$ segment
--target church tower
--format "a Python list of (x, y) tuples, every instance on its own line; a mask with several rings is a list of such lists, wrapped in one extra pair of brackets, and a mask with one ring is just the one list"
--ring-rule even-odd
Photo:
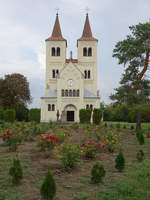
[(56, 81), (57, 77), (59, 74), (60, 70), (65, 62), (66, 58), (66, 54), (67, 40), (64, 38), (63, 38), (59, 21), (58, 13), (57, 12), (55, 22), (51, 36), (45, 40), (46, 42), (46, 95), (48, 95), (49, 91), (53, 91), (56, 90)]
[(77, 41), (78, 53), (78, 62), (80, 66), (80, 69), (84, 75), (85, 79), (84, 83), (85, 87), (85, 89), (89, 89), (88, 90), (93, 92), (96, 96), (97, 94), (97, 56), (97, 52), (98, 40), (95, 38), (94, 38), (92, 33), (90, 24), (89, 19), (88, 13), (87, 12), (86, 17), (83, 32), (81, 38), (80, 37)]

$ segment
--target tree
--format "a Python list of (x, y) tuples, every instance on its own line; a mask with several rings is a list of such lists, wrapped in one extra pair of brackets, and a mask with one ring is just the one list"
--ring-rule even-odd
[(20, 74), (17, 74), (13, 73), (15, 74), (5, 75), (4, 79), (1, 78), (0, 81), (0, 101), (3, 107), (6, 108), (13, 108), (15, 109), (17, 104), (25, 105), (26, 107), (26, 104), (31, 102), (31, 97), (30, 93), (29, 84), (27, 80), (24, 76)]
[(116, 101), (116, 103), (120, 104), (124, 103), (131, 106), (137, 110), (136, 129), (139, 130), (141, 126), (142, 117), (142, 113), (141, 109), (145, 104), (149, 104), (150, 88), (150, 82), (147, 77), (146, 77), (149, 65), (150, 53), (150, 22), (142, 24), (141, 23), (135, 26), (132, 26), (128, 28), (132, 31), (131, 35), (128, 35), (126, 39), (117, 43), (113, 52), (113, 57), (117, 58), (119, 63), (119, 64), (123, 64), (125, 67), (125, 72), (120, 82), (121, 86), (120, 87), (116, 89), (116, 93), (113, 95), (111, 95), (111, 99)]
[(56, 193), (56, 184), (54, 179), (50, 171), (48, 171), (42, 184), (40, 189), (41, 197), (42, 195), (43, 199), (48, 200), (53, 200)]
[(18, 184), (23, 177), (23, 171), (20, 161), (18, 157), (17, 157), (13, 159), (13, 165), (9, 170), (9, 175), (12, 176), (12, 183), (14, 184)]

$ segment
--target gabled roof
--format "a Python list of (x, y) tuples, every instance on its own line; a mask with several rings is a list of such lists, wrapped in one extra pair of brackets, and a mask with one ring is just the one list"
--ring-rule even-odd
[(88, 14), (86, 14), (86, 18), (83, 31), (82, 36), (82, 37), (77, 40), (79, 41), (99, 41), (97, 39), (93, 37), (90, 24)]
[(63, 38), (60, 25), (59, 21), (58, 12), (56, 15), (56, 18), (52, 33), (52, 34), (48, 39), (47, 37), (46, 41), (68, 41), (64, 38)]

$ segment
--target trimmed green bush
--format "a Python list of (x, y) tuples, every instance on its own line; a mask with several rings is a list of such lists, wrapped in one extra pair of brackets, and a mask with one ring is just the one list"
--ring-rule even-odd
[(16, 111), (16, 120), (21, 121), (27, 121), (28, 119), (28, 110), (24, 105), (18, 104), (17, 104), (15, 109)]
[(9, 171), (9, 175), (12, 176), (12, 183), (14, 184), (18, 184), (23, 177), (23, 171), (20, 161), (18, 157), (17, 157), (13, 159), (13, 166), (11, 167)]
[(11, 109), (6, 109), (4, 112), (4, 120), (7, 122), (14, 122), (15, 121), (16, 115), (15, 110)]
[(100, 183), (104, 177), (106, 172), (105, 173), (104, 166), (102, 165), (100, 165), (97, 161), (96, 165), (95, 163), (91, 171), (91, 182), (95, 184), (98, 183)]
[(80, 109), (79, 115), (80, 121), (80, 123), (90, 123), (91, 117), (91, 110), (89, 109)]
[(116, 170), (117, 168), (120, 173), (124, 168), (125, 166), (125, 159), (122, 151), (121, 149), (118, 155), (115, 160), (115, 164)]
[(40, 109), (34, 108), (33, 108), (29, 110), (28, 116), (28, 120), (31, 121), (40, 122)]
[(40, 189), (40, 193), (43, 199), (48, 200), (53, 200), (56, 193), (56, 184), (54, 179), (50, 171), (48, 171), (42, 184)]
[(99, 125), (102, 117), (102, 113), (101, 109), (98, 109), (94, 108), (93, 113), (93, 123), (97, 125)]
[(139, 130), (136, 134), (137, 139), (140, 145), (143, 145), (144, 143), (144, 135), (142, 130)]
[(144, 154), (143, 150), (139, 150), (137, 153), (136, 157), (139, 162), (142, 162), (144, 158)]

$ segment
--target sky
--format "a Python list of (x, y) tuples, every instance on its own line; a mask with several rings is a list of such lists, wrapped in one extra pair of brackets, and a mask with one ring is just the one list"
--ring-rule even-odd
[(85, 20), (86, 8), (89, 7), (89, 18), (94, 38), (95, 37), (99, 40), (98, 45), (98, 86), (100, 93), (101, 100), (108, 104), (110, 101), (109, 96), (114, 92), (114, 88), (118, 87), (121, 75), (124, 71), (124, 67), (118, 64), (117, 60), (112, 57), (114, 47), (117, 42), (123, 40), (130, 33), (129, 26), (150, 21), (150, 0), (4, 0), (0, 0), (0, 77), (4, 77), (5, 74), (20, 73), (27, 77), (30, 84), (30, 88), (32, 97), (32, 103), (29, 107), (40, 107), (40, 97), (44, 95), (45, 83), (45, 39), (51, 35), (56, 15), (56, 9), (59, 8), (59, 17), (63, 35), (67, 40), (68, 47), (67, 52), (68, 57), (71, 50), (73, 51), (73, 57), (76, 58), (77, 54), (77, 40), (82, 34), (84, 24)]

